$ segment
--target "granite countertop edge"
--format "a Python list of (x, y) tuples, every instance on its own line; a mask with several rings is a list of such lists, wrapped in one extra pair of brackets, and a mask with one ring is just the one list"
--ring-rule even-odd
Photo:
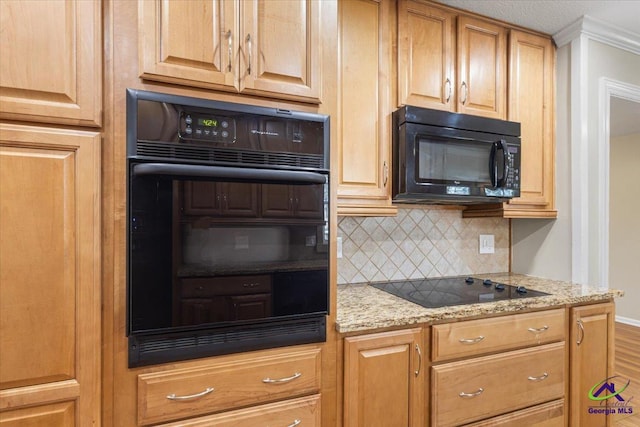
[(506, 284), (525, 286), (529, 289), (545, 292), (551, 295), (530, 298), (435, 308), (425, 308), (375, 288), (366, 283), (338, 285), (337, 302), (336, 330), (340, 333), (360, 332), (393, 327), (454, 321), (470, 318), (531, 310), (543, 309), (610, 300), (624, 295), (623, 291), (612, 289), (605, 290), (573, 283), (511, 273), (493, 273), (489, 274), (476, 275)]

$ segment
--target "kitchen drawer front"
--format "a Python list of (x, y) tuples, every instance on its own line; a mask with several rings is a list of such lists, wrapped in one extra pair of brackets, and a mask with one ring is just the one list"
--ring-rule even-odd
[(294, 426), (307, 427), (321, 427), (320, 394), (306, 397), (288, 400), (214, 415), (162, 425), (162, 427), (244, 427), (269, 426), (288, 427)]
[(472, 320), (455, 323), (436, 325), (432, 326), (432, 361), (435, 362), (495, 352), (565, 340), (566, 332), (565, 309), (556, 309), (547, 311), (510, 315), (496, 318)]
[(182, 369), (157, 373), (143, 374), (138, 376), (138, 423), (144, 425), (211, 413), (318, 392), (320, 388), (320, 349), (311, 349), (302, 351), (283, 353), (235, 362), (215, 364), (200, 368)]
[(565, 404), (563, 399), (546, 403), (529, 408), (475, 423), (465, 425), (465, 427), (563, 427), (565, 424)]
[(432, 367), (432, 425), (441, 427), (458, 425), (502, 414), (540, 403), (560, 398), (564, 396), (565, 370), (565, 342), (560, 342), (537, 347), (444, 364)]

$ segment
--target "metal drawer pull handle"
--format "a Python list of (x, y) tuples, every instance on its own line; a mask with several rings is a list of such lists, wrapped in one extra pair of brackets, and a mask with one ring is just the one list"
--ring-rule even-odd
[(547, 331), (550, 328), (546, 325), (540, 328), (531, 328), (533, 327), (528, 328), (528, 331), (534, 333), (539, 333)]
[(244, 282), (243, 287), (248, 288), (252, 288), (260, 285), (260, 283), (245, 283)]
[(536, 377), (530, 376), (529, 375), (528, 380), (533, 381), (541, 381), (546, 379), (549, 375), (546, 371), (543, 375)]
[(576, 342), (577, 346), (581, 345), (582, 341), (583, 341), (585, 332), (582, 320), (580, 319), (577, 320), (577, 325), (579, 329), (579, 336)]
[(214, 388), (208, 386), (205, 390), (199, 393), (191, 395), (183, 396), (178, 396), (174, 393), (166, 396), (167, 399), (172, 400), (177, 400), (181, 401), (195, 399), (202, 397), (214, 391)]
[(299, 373), (294, 373), (294, 375), (285, 378), (277, 379), (266, 378), (262, 380), (264, 384), (265, 383), (273, 384), (274, 383), (284, 383), (289, 382), (298, 378), (303, 374)]
[(450, 100), (452, 92), (451, 83), (451, 82), (449, 78), (447, 78), (445, 82), (446, 90), (447, 88), (447, 93), (445, 101), (447, 104)]
[(228, 30), (227, 34), (226, 32), (226, 36), (228, 43), (228, 64), (227, 71), (231, 73), (232, 67), (232, 34), (231, 30)]
[(461, 392), (459, 393), (459, 397), (464, 398), (471, 398), (476, 397), (483, 393), (484, 389), (483, 388), (479, 388), (476, 392), (472, 393), (467, 393)]
[(297, 426), (301, 424), (301, 420), (297, 419), (293, 421), (293, 423), (286, 427), (293, 427)]
[(470, 339), (465, 339), (463, 338), (459, 339), (459, 342), (465, 344), (473, 344), (477, 343), (481, 341), (486, 337), (483, 336), (478, 336), (478, 337)]

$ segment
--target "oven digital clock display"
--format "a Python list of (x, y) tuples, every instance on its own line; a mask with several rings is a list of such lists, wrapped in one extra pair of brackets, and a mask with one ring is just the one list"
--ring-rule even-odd
[(196, 123), (200, 126), (207, 127), (217, 127), (219, 122), (215, 119), (211, 118), (198, 118)]

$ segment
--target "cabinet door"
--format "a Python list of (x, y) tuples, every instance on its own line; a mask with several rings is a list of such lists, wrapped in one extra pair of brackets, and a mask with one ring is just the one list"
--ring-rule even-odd
[(241, 92), (270, 94), (278, 98), (300, 99), (315, 102), (320, 102), (321, 63), (320, 16), (321, 1), (311, 0), (281, 0), (277, 1), (255, 0), (239, 1), (241, 21), (240, 48), (240, 64), (238, 72)]
[(402, 426), (421, 427), (425, 425), (425, 368), (422, 358), (426, 353), (423, 348), (423, 334), (420, 328), (345, 338), (344, 349), (344, 427), (358, 426), (377, 427)]
[(455, 55), (455, 15), (445, 10), (423, 3), (405, 0), (401, 0), (399, 4), (398, 21), (398, 105), (410, 105), (451, 111), (455, 111), (456, 106), (454, 92), (456, 85), (454, 61)]
[(220, 183), (200, 181), (189, 181), (184, 183), (183, 189), (184, 193), (184, 203), (183, 207), (185, 215), (208, 215), (215, 216), (256, 217), (258, 214), (258, 204), (257, 185), (245, 183)]
[(221, 196), (219, 195), (216, 182), (196, 181), (186, 181), (183, 186), (183, 196), (184, 200), (183, 210), (186, 215), (212, 215), (219, 214), (221, 209)]
[(168, 0), (139, 0), (139, 64), (141, 77), (148, 79), (192, 86), (237, 91), (238, 87), (237, 70), (237, 55), (239, 43), (238, 21), (236, 15), (237, 2), (232, 0), (194, 0), (177, 2)]
[[(604, 414), (589, 414), (589, 407), (606, 407), (604, 402), (614, 403), (616, 398), (602, 402), (590, 399), (590, 393), (595, 385), (616, 382), (616, 378), (610, 379), (614, 372), (613, 368), (614, 324), (614, 303), (609, 303), (595, 305), (571, 308), (571, 310), (570, 375), (570, 425), (584, 427), (600, 427), (610, 425), (611, 416)], [(623, 383), (616, 383), (613, 387), (619, 391)], [(610, 393), (606, 389), (603, 393)]]
[(64, 1), (28, 2), (17, 0), (1, 0), (0, 5), (0, 51), (2, 55), (0, 62), (0, 118), (41, 122), (91, 126), (101, 125), (102, 91), (102, 76), (101, 3), (94, 1)]
[(343, 215), (394, 215), (398, 210), (391, 205), (391, 184), (389, 178), (391, 151), (391, 105), (390, 96), (392, 60), (391, 45), (394, 36), (391, 27), (395, 17), (391, 0), (358, 0), (338, 2), (339, 23), (340, 63), (338, 133), (338, 189), (338, 214)]
[(554, 48), (552, 39), (512, 30), (510, 34), (509, 69), (508, 120), (521, 123), (522, 157), (521, 174), (521, 197), (513, 199), (505, 205), (505, 210), (509, 211), (508, 216), (549, 217), (556, 217), (554, 194), (554, 160), (555, 146), (553, 125), (554, 103)]
[(23, 421), (51, 425), (98, 425), (100, 421), (100, 174), (100, 137), (99, 133), (0, 124), (0, 337), (0, 410), (13, 409), (0, 414), (0, 425), (22, 425)]
[(506, 59), (506, 31), (503, 27), (481, 20), (465, 16), (459, 16), (458, 20), (457, 43), (457, 53), (458, 57), (457, 66), (458, 84), (457, 112), (501, 119), (506, 119), (506, 92), (507, 88)]
[(219, 185), (219, 191), (222, 195), (222, 213), (224, 216), (243, 217), (256, 217), (258, 214), (258, 184), (240, 183), (223, 183)]

